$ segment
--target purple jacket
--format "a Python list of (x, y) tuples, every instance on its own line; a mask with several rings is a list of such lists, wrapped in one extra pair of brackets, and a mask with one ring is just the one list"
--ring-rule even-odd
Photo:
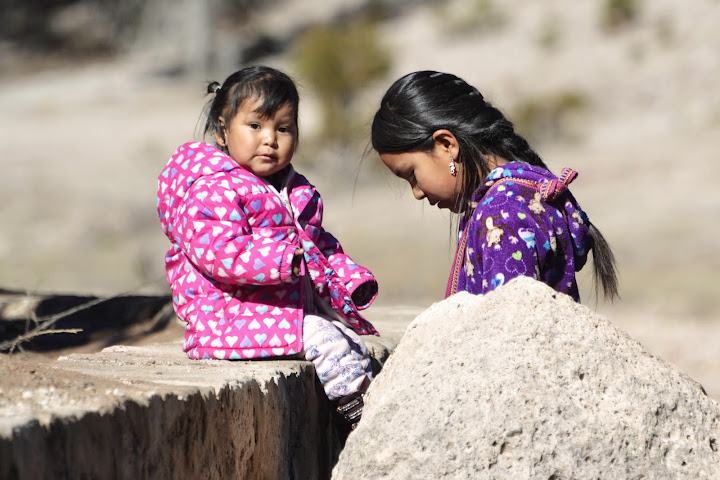
[(569, 295), (576, 300), (580, 300), (575, 274), (585, 264), (592, 242), (589, 231), (587, 218), (566, 186), (578, 175), (573, 170), (565, 169), (560, 179), (545, 169), (512, 161), (491, 171), (482, 187), (473, 194), (470, 205), (476, 205), (471, 217), (462, 219), (460, 226), (460, 239), (465, 231), (468, 236), (464, 259), (457, 283), (457, 289), (479, 294), (491, 291), (517, 276), (527, 276), (542, 281), (556, 290)]

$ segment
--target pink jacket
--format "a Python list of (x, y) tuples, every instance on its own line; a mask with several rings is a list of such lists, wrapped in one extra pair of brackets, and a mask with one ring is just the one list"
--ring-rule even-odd
[[(294, 354), (302, 350), (303, 301), (305, 297), (303, 275), (309, 275), (316, 292), (332, 306), (358, 334), (378, 334), (373, 326), (357, 312), (369, 306), (377, 295), (377, 284), (371, 273), (344, 254), (340, 243), (322, 228), (322, 199), (313, 186), (301, 175), (291, 171), (287, 190), (294, 218), (278, 195), (260, 179), (240, 166), (230, 157), (211, 145), (197, 142), (180, 145), (158, 179), (158, 211), (163, 229), (172, 244), (165, 257), (167, 278), (172, 291), (175, 310), (178, 316), (187, 322), (184, 349), (190, 358), (243, 359)], [(351, 295), (361, 284), (372, 281), (372, 293), (357, 306)], [(300, 277), (293, 277), (291, 263), (297, 247), (306, 251)]]

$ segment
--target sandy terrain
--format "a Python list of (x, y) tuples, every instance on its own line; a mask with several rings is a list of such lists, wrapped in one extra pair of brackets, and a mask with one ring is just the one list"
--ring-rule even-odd
[[(418, 8), (383, 28), (380, 36), (394, 53), (395, 62), (389, 78), (364, 91), (358, 115), (369, 120), (381, 94), (394, 78), (409, 71), (427, 68), (452, 71), (476, 85), (493, 102), (509, 112), (529, 99), (572, 90), (582, 91), (588, 106), (566, 120), (568, 135), (538, 144), (538, 150), (554, 171), (569, 165), (581, 173), (572, 191), (615, 248), (620, 266), (622, 299), (614, 305), (597, 304), (586, 295), (586, 301), (647, 346), (650, 351), (678, 365), (720, 400), (720, 190), (717, 185), (720, 118), (720, 55), (717, 50), (720, 3), (712, 0), (648, 1), (636, 26), (610, 34), (599, 30), (595, 2), (523, 2), (512, 0), (501, 4), (506, 23), (496, 30), (457, 35), (452, 22), (431, 7)], [(2, 231), (0, 235), (0, 287), (48, 292), (68, 292), (110, 295), (128, 291), (166, 293), (161, 262), (166, 245), (154, 212), (156, 176), (175, 147), (193, 136), (203, 102), (200, 79), (171, 79), (150, 75), (153, 66), (133, 55), (102, 64), (81, 65), (25, 76), (0, 78), (0, 187)], [(355, 151), (319, 154), (301, 148), (295, 162), (322, 191), (326, 202), (326, 225), (355, 257), (375, 271), (383, 292), (369, 316), (382, 317), (382, 305), (404, 305), (418, 311), (442, 297), (453, 250), (448, 215), (414, 201), (404, 185), (386, 175), (377, 175), (372, 154), (363, 159), (362, 145)], [(312, 92), (303, 87), (302, 127), (309, 140), (314, 133), (316, 103)], [(555, 47), (543, 47), (539, 37), (548, 27), (559, 33)], [(286, 58), (271, 58), (267, 62), (293, 72)], [(317, 165), (316, 157), (336, 159), (332, 164)], [(581, 276), (587, 292), (587, 274)]]

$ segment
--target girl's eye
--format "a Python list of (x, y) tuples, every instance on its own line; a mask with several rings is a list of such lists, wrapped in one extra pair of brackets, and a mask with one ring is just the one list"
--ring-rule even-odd
[(250, 126), (251, 128), (256, 130), (261, 128), (260, 124), (258, 123), (251, 123)]
[(414, 171), (411, 171), (408, 176), (407, 178), (408, 182), (413, 183), (416, 181)]
[(280, 127), (278, 130), (282, 133), (290, 133), (290, 128), (288, 127)]

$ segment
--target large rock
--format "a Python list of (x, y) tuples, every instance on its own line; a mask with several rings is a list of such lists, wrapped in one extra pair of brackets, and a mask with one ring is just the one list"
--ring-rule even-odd
[(605, 478), (686, 479), (720, 478), (720, 405), (708, 397), (700, 385), (668, 363), (647, 352), (642, 345), (587, 308), (533, 280), (521, 277), (482, 297), (461, 293), (435, 305), (416, 318), (367, 394), (365, 412), (357, 430), (351, 434), (333, 472), (333, 479), (423, 478), (522, 479), (588, 479)]

